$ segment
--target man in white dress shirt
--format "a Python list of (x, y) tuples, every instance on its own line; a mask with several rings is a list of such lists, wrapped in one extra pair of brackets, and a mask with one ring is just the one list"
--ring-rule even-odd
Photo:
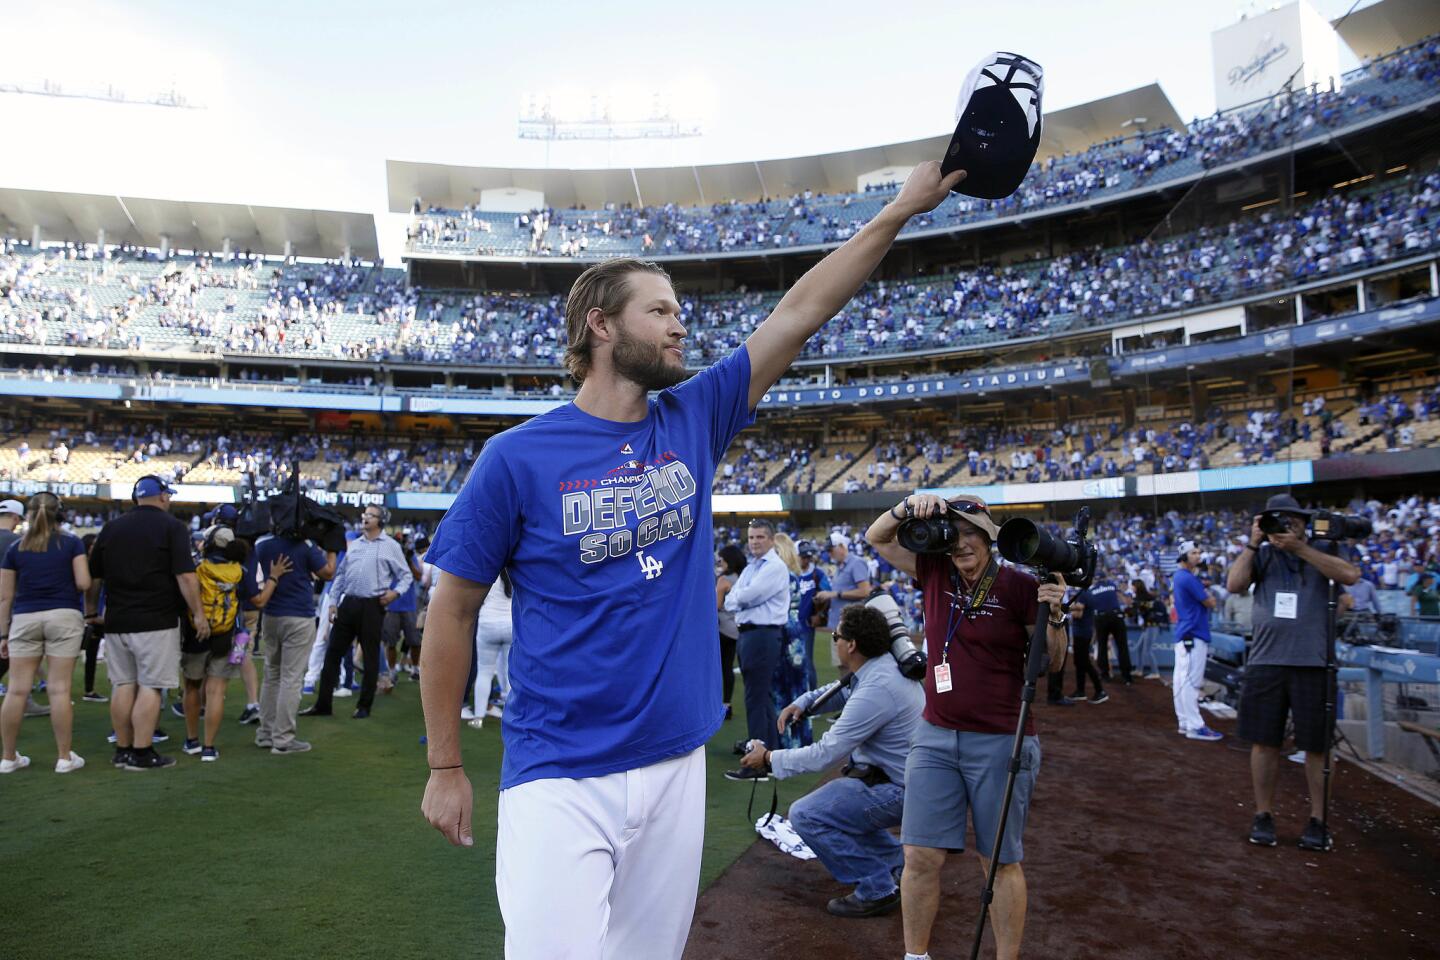
[[(739, 632), (737, 649), (744, 685), (744, 698), (749, 739), (762, 741), (770, 748), (778, 747), (777, 712), (771, 693), (771, 682), (781, 651), (784, 629), (789, 616), (790, 573), (774, 548), (774, 525), (767, 519), (755, 519), (748, 526), (748, 546), (752, 559), (725, 598), (725, 608), (735, 614)], [(746, 768), (736, 773), (740, 779), (768, 779), (763, 771)]]

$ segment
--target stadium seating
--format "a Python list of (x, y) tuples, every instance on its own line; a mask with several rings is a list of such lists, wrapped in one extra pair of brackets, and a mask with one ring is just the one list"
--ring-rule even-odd
[[(1440, 39), (1432, 38), (1346, 73), (1339, 90), (1309, 90), (1275, 97), (1196, 121), (1186, 130), (1157, 129), (1037, 163), (1016, 195), (999, 202), (980, 201), (953, 195), (929, 216), (915, 218), (905, 229), (910, 232), (999, 218), (1083, 200), (1094, 200), (1160, 184), (1282, 147), (1313, 140), (1395, 108), (1433, 98), (1440, 73)], [(484, 256), (597, 258), (642, 254), (685, 255), (835, 244), (846, 239), (895, 195), (893, 191), (830, 195), (799, 194), (786, 200), (719, 203), (704, 207), (663, 206), (591, 213), (581, 210), (544, 210), (523, 215), (430, 209), (418, 216), (411, 228), (410, 252)], [(610, 232), (579, 232), (581, 224), (612, 224)]]

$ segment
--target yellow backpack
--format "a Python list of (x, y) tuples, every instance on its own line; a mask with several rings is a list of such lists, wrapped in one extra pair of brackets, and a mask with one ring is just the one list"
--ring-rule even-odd
[(242, 563), (205, 559), (197, 567), (201, 604), (212, 632), (216, 634), (230, 632), (236, 624), (239, 604), (238, 585), (243, 573)]

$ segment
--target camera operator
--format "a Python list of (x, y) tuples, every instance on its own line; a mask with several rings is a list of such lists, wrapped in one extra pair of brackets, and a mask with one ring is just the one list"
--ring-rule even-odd
[[(904, 802), (905, 762), (925, 700), (920, 685), (904, 677), (890, 652), (891, 638), (885, 616), (873, 609), (857, 603), (845, 609), (832, 638), (844, 671), (840, 691), (819, 707), (824, 713), (840, 709), (840, 716), (817, 743), (794, 749), (769, 749), (757, 741), (741, 762), (745, 768), (771, 772), (778, 779), (826, 770), (844, 759), (843, 776), (829, 781), (790, 805), (790, 822), (838, 882), (856, 885), (851, 894), (828, 901), (828, 913), (843, 917), (869, 917), (891, 912), (901, 901), (895, 878), (903, 863), (902, 846), (888, 830), (900, 824)], [(801, 718), (830, 686), (804, 693), (780, 713), (777, 728), (781, 730)]]
[(1293, 715), (1296, 747), (1305, 752), (1305, 767), (1312, 816), (1298, 844), (1305, 849), (1328, 849), (1329, 837), (1322, 820), (1325, 755), (1330, 733), (1325, 727), (1327, 637), (1329, 581), (1348, 586), (1359, 580), (1359, 570), (1345, 559), (1317, 548), (1305, 539), (1308, 513), (1288, 494), (1277, 494), (1268, 499), (1264, 514), (1276, 515), (1284, 530), (1266, 535), (1260, 514), (1253, 519), (1250, 539), (1227, 573), (1228, 590), (1239, 593), (1254, 584), (1252, 619), (1254, 641), (1247, 655), (1240, 696), (1238, 736), (1251, 742), (1251, 769), (1256, 808), (1249, 842), (1270, 847), (1276, 844), (1272, 804), (1287, 714)]
[(280, 557), (288, 558), (290, 570), (281, 574), (265, 607), (260, 639), (264, 656), (265, 681), (261, 689), (259, 722), (254, 743), (278, 756), (309, 751), (310, 744), (297, 738), (297, 717), (305, 670), (317, 632), (314, 581), (328, 581), (335, 575), (336, 553), (324, 551), (309, 541), (277, 533), (257, 540), (253, 568), (255, 575), (270, 570)]
[(332, 629), (316, 700), (301, 716), (327, 716), (332, 714), (333, 691), (339, 677), (341, 660), (356, 640), (360, 641), (364, 662), (364, 676), (361, 695), (352, 719), (369, 718), (378, 684), (382, 622), (385, 609), (410, 587), (414, 577), (398, 543), (383, 531), (386, 514), (384, 508), (372, 505), (363, 509), (361, 535), (350, 542), (344, 563), (332, 582), (332, 591), (337, 598), (330, 614)]
[[(926, 705), (907, 763), (902, 838), (906, 850), (902, 902), (907, 953), (915, 957), (926, 956), (939, 899), (939, 874), (948, 851), (964, 851), (967, 808), (975, 831), (982, 872), (986, 871), (998, 824), (1020, 709), (1027, 653), (1041, 602), (1056, 612), (1047, 629), (1047, 649), (1051, 664), (1063, 663), (1068, 638), (1065, 615), (1059, 613), (1066, 592), (1063, 583), (1038, 584), (1029, 574), (999, 564), (992, 547), (999, 530), (983, 500), (963, 496), (946, 501), (934, 495), (918, 494), (907, 497), (872, 523), (865, 538), (893, 566), (914, 576), (923, 592), (928, 668), (924, 686)], [(1018, 958), (1024, 925), (1026, 896), (1021, 839), (1041, 758), (1032, 721), (1027, 726), (1010, 816), (1006, 823), (990, 909), (999, 958)], [(911, 516), (926, 518), (949, 514), (958, 534), (949, 554), (914, 554), (896, 540), (901, 522)]]

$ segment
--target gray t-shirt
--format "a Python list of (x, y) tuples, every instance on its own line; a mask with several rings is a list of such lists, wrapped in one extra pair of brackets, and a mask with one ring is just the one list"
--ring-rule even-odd
[[(1254, 564), (1254, 590), (1252, 612), (1253, 640), (1246, 664), (1318, 667), (1325, 665), (1328, 594), (1328, 580), (1316, 568), (1297, 557), (1264, 543), (1258, 549)], [(1277, 610), (1285, 613), (1291, 602), (1280, 598), (1279, 594), (1294, 594), (1294, 618), (1276, 616)]]
[[(851, 553), (844, 563), (838, 567), (832, 581), (832, 590), (838, 593), (853, 590), (861, 583), (870, 580), (869, 566), (864, 560)], [(837, 626), (843, 609), (850, 605), (861, 601), (853, 599), (843, 599), (838, 596), (830, 602), (827, 625), (832, 630)]]

